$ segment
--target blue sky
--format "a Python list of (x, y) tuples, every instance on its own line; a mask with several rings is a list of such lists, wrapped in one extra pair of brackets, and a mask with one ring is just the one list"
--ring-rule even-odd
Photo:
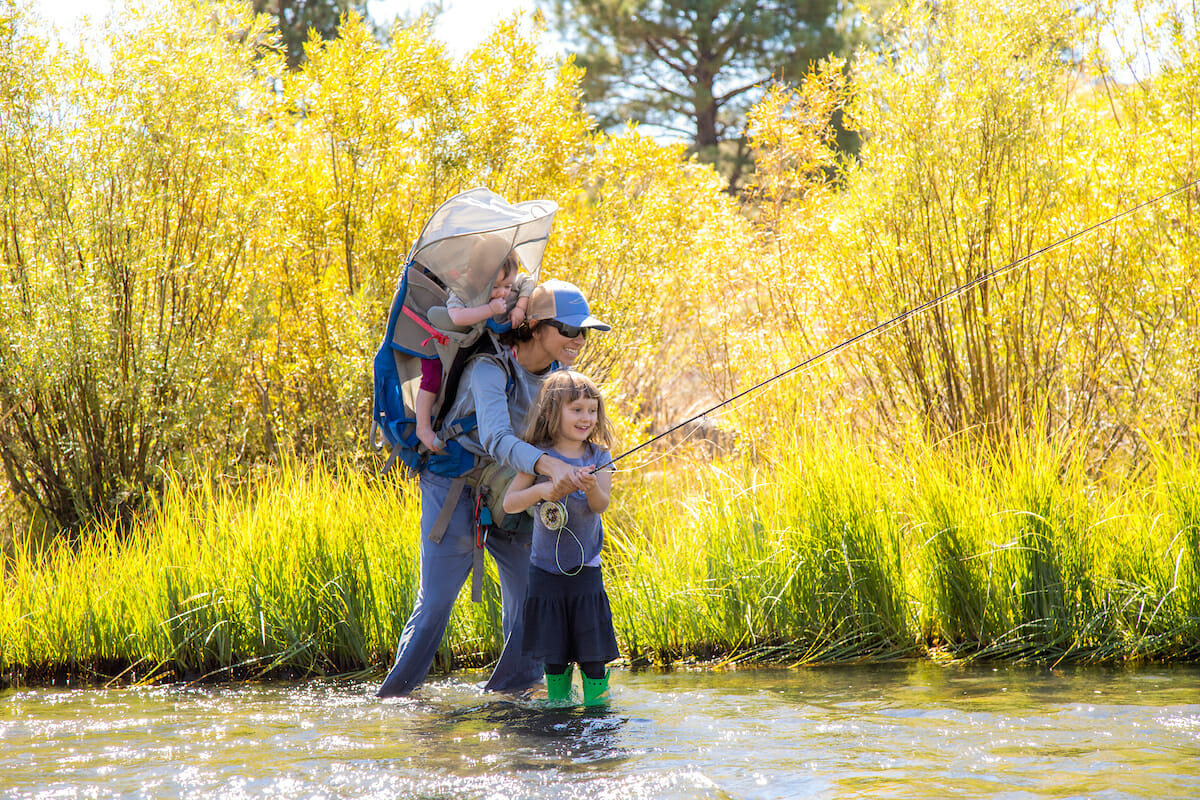
[[(436, 35), (445, 42), (454, 55), (462, 55), (483, 40), (499, 20), (518, 10), (532, 12), (535, 8), (535, 0), (443, 0), (445, 10), (435, 28)], [(91, 23), (98, 26), (112, 7), (134, 2), (154, 3), (159, 0), (26, 0), (44, 17), (69, 38), (74, 29), (85, 15), (91, 18)], [(387, 24), (396, 14), (419, 10), (425, 4), (423, 0), (368, 0), (368, 10), (378, 23)], [(1142, 76), (1158, 67), (1156, 60), (1143, 53), (1134, 70)], [(1141, 49), (1137, 36), (1126, 36), (1125, 48), (1136, 53)], [(1113, 51), (1111, 34), (1106, 36), (1105, 47)], [(1126, 71), (1119, 69), (1118, 76), (1125, 75)], [(1179, 2), (1182, 0), (1165, 0), (1165, 2)]]

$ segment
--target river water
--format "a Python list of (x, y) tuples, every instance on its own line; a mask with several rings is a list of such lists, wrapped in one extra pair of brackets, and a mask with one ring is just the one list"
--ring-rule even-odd
[(918, 662), (887, 666), (639, 672), (613, 670), (611, 707), (603, 710), (549, 710), (534, 702), (482, 694), (475, 685), (484, 675), (464, 672), (430, 681), (416, 697), (380, 702), (372, 697), (376, 683), (317, 681), (293, 685), (9, 690), (0, 696), (0, 798), (132, 797), (241, 798), (699, 798), (1200, 798), (1200, 667), (1146, 667), (1131, 669), (952, 666)]

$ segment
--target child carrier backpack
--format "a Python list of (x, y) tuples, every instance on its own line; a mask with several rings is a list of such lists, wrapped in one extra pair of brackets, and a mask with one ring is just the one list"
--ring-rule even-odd
[[(432, 214), (409, 254), (390, 307), (385, 334), (373, 362), (374, 396), (370, 439), (377, 450), (389, 445), (391, 452), (384, 467), (385, 474), (398, 460), (414, 473), (426, 470), (447, 477), (463, 477), (475, 467), (475, 457), (455, 439), (476, 427), (474, 412), (452, 421), (443, 418), (454, 403), (460, 377), (468, 361), (480, 354), (497, 353), (493, 334), (501, 328), (457, 328), (444, 310), (451, 291), (467, 306), (483, 305), (489, 296), (501, 265), (511, 253), (516, 256), (524, 270), (536, 281), (557, 206), (552, 201), (538, 200), (512, 204), (486, 188), (476, 188), (450, 198)], [(442, 379), (434, 405), (434, 430), (445, 444), (443, 453), (430, 453), (416, 436), (415, 400), (424, 359), (438, 359), (442, 365)]]

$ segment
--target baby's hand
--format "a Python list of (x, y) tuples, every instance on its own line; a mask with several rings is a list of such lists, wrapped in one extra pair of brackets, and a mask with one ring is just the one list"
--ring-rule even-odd
[(525, 321), (525, 311), (518, 306), (513, 309), (510, 315), (510, 323), (513, 328), (518, 328)]
[(506, 298), (498, 297), (489, 301), (488, 305), (494, 316), (495, 315), (503, 314), (507, 308)]
[(418, 425), (417, 432), (418, 438), (425, 446), (429, 451), (440, 454), (444, 451), (445, 443), (433, 432), (431, 428), (424, 428)]

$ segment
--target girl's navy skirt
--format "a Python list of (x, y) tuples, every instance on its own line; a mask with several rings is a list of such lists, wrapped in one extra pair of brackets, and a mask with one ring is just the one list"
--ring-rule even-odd
[(583, 567), (576, 576), (551, 573), (531, 564), (530, 577), (524, 609), (524, 635), (521, 643), (526, 654), (545, 663), (558, 664), (613, 661), (620, 656), (613, 627), (609, 599), (604, 588), (601, 567)]

